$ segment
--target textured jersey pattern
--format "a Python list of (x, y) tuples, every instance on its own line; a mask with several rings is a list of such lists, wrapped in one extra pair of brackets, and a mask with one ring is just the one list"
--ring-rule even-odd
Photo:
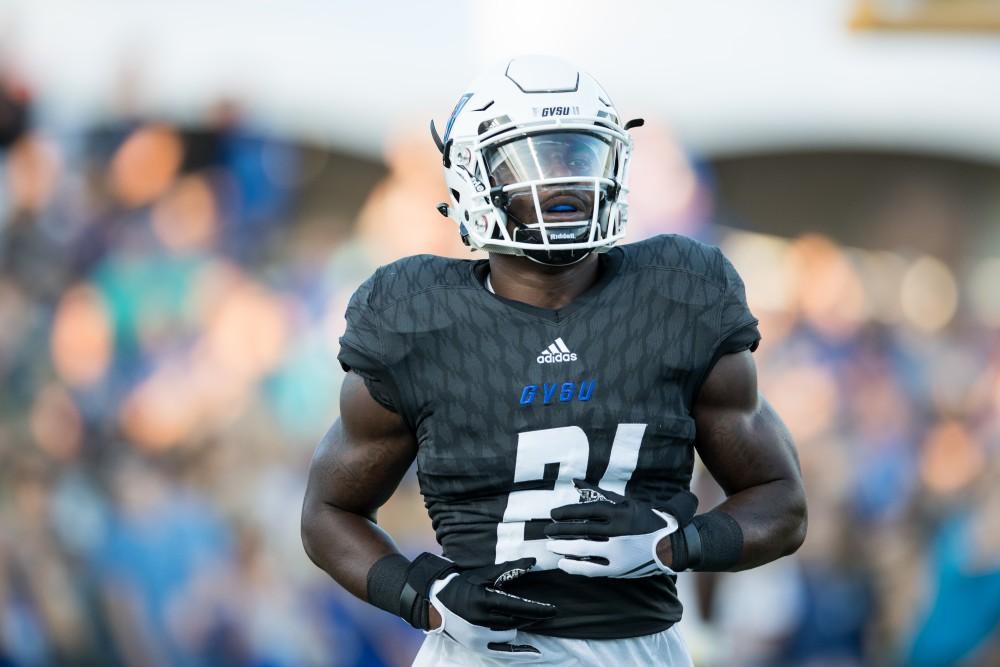
[[(485, 565), (502, 556), (539, 554), (548, 505), (574, 501), (566, 487), (570, 473), (621, 485), (625, 494), (659, 505), (689, 484), (693, 465), (694, 423), (689, 410), (704, 377), (720, 355), (756, 347), (759, 335), (738, 275), (718, 249), (680, 236), (663, 236), (619, 247), (602, 256), (602, 276), (596, 285), (562, 311), (550, 311), (510, 302), (487, 292), (480, 283), (487, 263), (417, 255), (380, 268), (354, 295), (347, 310), (348, 327), (341, 341), (341, 364), (362, 376), (376, 400), (401, 414), (418, 435), (418, 480), (439, 541), (446, 555), (464, 568)], [(681, 618), (672, 578), (587, 579), (548, 569), (522, 577), (511, 591), (560, 606), (559, 616), (531, 630), (555, 636), (597, 638), (636, 636), (661, 631)], [(577, 360), (540, 364), (539, 352), (567, 348)]]

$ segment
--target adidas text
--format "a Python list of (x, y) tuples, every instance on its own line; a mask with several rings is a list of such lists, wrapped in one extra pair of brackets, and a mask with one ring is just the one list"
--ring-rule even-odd
[(569, 361), (577, 361), (577, 353), (558, 353), (554, 354), (546, 352), (547, 353), (537, 356), (537, 362), (541, 364), (544, 363), (557, 363)]

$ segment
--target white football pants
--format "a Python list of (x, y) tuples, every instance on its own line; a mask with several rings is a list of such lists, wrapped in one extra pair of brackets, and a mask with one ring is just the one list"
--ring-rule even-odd
[(537, 665), (541, 667), (619, 666), (666, 667), (693, 667), (693, 662), (675, 625), (663, 632), (632, 638), (596, 640), (557, 638), (524, 632), (517, 634), (517, 644), (530, 644), (540, 650), (544, 658), (525, 661), (511, 659), (498, 660), (467, 649), (441, 633), (427, 635), (413, 663), (413, 667), (508, 667), (520, 665)]

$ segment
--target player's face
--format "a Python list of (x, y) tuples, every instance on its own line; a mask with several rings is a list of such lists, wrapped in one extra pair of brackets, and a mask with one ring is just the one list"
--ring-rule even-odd
[[(554, 132), (519, 138), (483, 152), (495, 186), (557, 178), (578, 179), (609, 178), (613, 175), (614, 155), (609, 142), (597, 135), (580, 132)], [(538, 186), (538, 205), (537, 209), (530, 188), (518, 189), (507, 193), (509, 203), (506, 208), (508, 215), (524, 225), (537, 224), (539, 211), (546, 223), (590, 221), (596, 199), (593, 180), (580, 181)]]

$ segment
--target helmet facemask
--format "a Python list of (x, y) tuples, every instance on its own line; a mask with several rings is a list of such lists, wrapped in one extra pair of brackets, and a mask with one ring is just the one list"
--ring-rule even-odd
[(479, 237), (476, 244), (492, 252), (523, 255), (544, 265), (567, 265), (579, 261), (594, 251), (606, 250), (624, 235), (624, 205), (619, 199), (623, 177), (623, 155), (628, 149), (628, 136), (599, 124), (589, 125), (574, 123), (572, 128), (563, 129), (549, 124), (527, 129), (489, 133), (466, 153), (459, 153), (469, 165), (463, 168), (473, 182), (489, 183), (477, 205), (471, 205), (468, 227)]
[[(592, 241), (592, 236), (600, 240), (607, 236), (609, 214), (608, 185), (598, 183), (595, 187), (590, 184), (567, 182), (502, 193), (493, 199), (500, 219), (515, 242), (530, 244), (540, 249), (524, 250), (524, 255), (539, 263), (554, 265), (566, 265), (581, 260), (593, 251), (594, 247), (578, 247)], [(579, 246), (573, 249), (559, 248), (570, 244)]]

